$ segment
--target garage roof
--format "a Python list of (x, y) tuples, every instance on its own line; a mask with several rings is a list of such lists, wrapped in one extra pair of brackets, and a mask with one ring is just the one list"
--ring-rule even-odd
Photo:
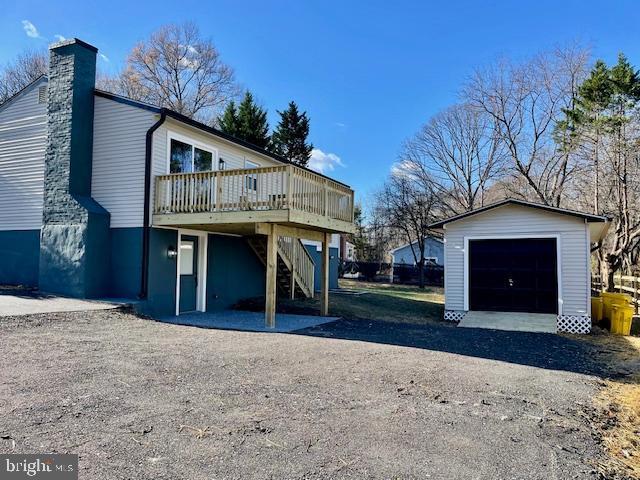
[(471, 216), (475, 215), (500, 207), (507, 205), (515, 205), (544, 210), (549, 212), (572, 216), (582, 218), (588, 222), (608, 222), (608, 217), (571, 210), (540, 204), (512, 198), (510, 198), (485, 206), (475, 210), (463, 213), (429, 225), (429, 229), (438, 229), (442, 228), (447, 224)]

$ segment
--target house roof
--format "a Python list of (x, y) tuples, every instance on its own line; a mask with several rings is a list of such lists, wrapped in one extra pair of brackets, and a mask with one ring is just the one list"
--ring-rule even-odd
[(608, 222), (608, 217), (596, 215), (583, 212), (545, 205), (512, 198), (509, 198), (486, 206), (475, 210), (463, 213), (429, 225), (430, 229), (441, 229), (447, 224), (472, 216), (486, 212), (493, 209), (507, 205), (514, 205), (538, 209), (549, 212), (581, 218), (589, 222)]
[[(419, 242), (415, 241), (413, 242), (404, 244), (396, 248), (391, 250), (390, 253), (392, 254), (406, 247), (411, 245), (412, 246), (418, 243)], [(440, 243), (443, 243), (443, 239), (440, 238), (433, 235), (428, 235), (427, 240), (431, 239), (436, 241)]]
[[(248, 149), (282, 163), (289, 164), (294, 164), (286, 158), (264, 149), (244, 140), (237, 138), (218, 129), (192, 119), (184, 115), (170, 109), (156, 106), (126, 97), (97, 89), (95, 89), (95, 95), (125, 104), (148, 110), (160, 114), (178, 121)], [(349, 188), (349, 185), (343, 183), (335, 179), (305, 167), (295, 164), (296, 166)]]

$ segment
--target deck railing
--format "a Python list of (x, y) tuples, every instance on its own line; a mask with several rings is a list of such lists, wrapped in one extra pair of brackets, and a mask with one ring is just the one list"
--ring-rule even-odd
[(278, 245), (280, 253), (293, 265), (293, 271), (297, 278), (296, 280), (301, 283), (303, 291), (308, 292), (312, 297), (314, 290), (314, 263), (310, 255), (300, 240), (296, 238), (281, 236), (278, 239)]
[(349, 222), (353, 222), (354, 200), (354, 193), (350, 188), (317, 174), (292, 165), (270, 167), (189, 173), (180, 173), (156, 176), (154, 214), (183, 213), (220, 212), (256, 210), (272, 210), (289, 209), (323, 216), (328, 218)]

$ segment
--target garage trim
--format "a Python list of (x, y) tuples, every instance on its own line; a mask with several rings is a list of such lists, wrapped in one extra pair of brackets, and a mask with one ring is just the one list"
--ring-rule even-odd
[(533, 239), (552, 238), (556, 239), (557, 285), (558, 311), (558, 316), (563, 314), (561, 254), (562, 248), (561, 239), (561, 235), (557, 234), (521, 234), (519, 235), (488, 235), (466, 236), (464, 238), (464, 310), (469, 312), (469, 240), (489, 240), (512, 239)]

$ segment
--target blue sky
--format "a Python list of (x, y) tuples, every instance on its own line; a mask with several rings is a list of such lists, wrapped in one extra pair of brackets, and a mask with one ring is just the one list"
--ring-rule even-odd
[[(633, 63), (640, 66), (639, 10), (637, 1), (437, 1), (262, 1), (120, 0), (43, 2), (26, 0), (4, 3), (0, 23), (3, 38), (0, 44), (0, 64), (5, 63), (25, 48), (42, 48), (57, 35), (80, 38), (96, 46), (107, 57), (99, 60), (100, 69), (117, 72), (132, 45), (165, 23), (195, 20), (204, 35), (211, 37), (243, 86), (251, 90), (269, 111), (272, 125), (277, 120), (275, 109), (282, 109), (292, 99), (309, 112), (311, 120), (311, 141), (326, 154), (335, 154), (341, 161), (329, 174), (353, 186), (362, 199), (382, 182), (397, 156), (401, 143), (434, 113), (456, 101), (458, 90), (473, 69), (501, 56), (524, 57), (542, 49), (577, 40), (591, 47), (595, 56), (612, 62), (620, 50), (626, 53)], [(38, 38), (28, 36), (23, 23), (26, 19), (36, 28)]]

